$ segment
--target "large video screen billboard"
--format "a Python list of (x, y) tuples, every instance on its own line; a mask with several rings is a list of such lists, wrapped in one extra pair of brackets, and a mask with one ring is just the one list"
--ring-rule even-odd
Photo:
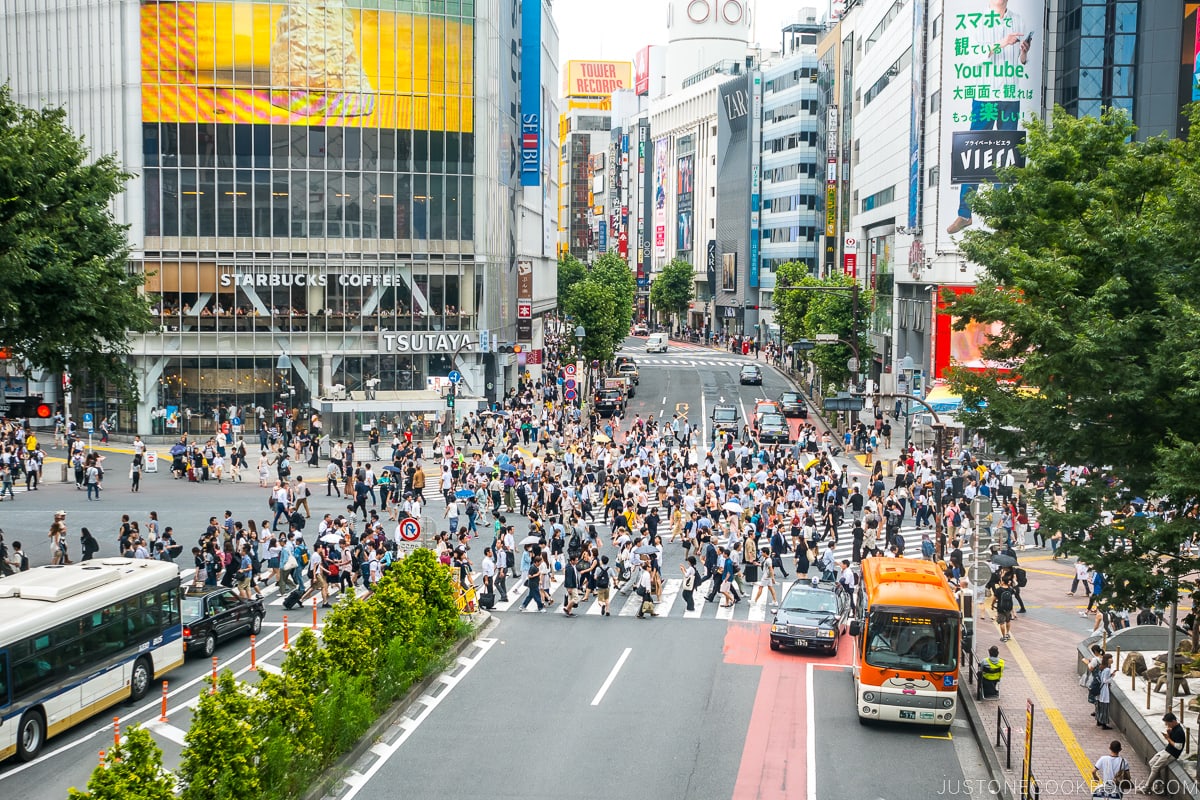
[(1042, 109), (1042, 65), (1045, 46), (1044, 0), (945, 0), (942, 81), (941, 163), (937, 227), (938, 249), (953, 250), (959, 233), (979, 224), (970, 210), (969, 199), (979, 186), (995, 180), (998, 168), (1023, 165), (1024, 158), (1019, 149), (1026, 139), (1025, 123)]
[(322, 126), (327, 125), (470, 132), (473, 119), (473, 26), (470, 21), (396, 10), (398, 0), (238, 0), (181, 2), (144, 0), (141, 10), (142, 110), (144, 122), (261, 123)]

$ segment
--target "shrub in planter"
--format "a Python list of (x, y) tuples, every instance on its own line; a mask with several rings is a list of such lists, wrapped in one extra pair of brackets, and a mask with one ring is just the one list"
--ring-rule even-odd
[(148, 732), (135, 725), (126, 729), (124, 738), (120, 745), (107, 752), (104, 761), (95, 768), (89, 780), (86, 793), (71, 787), (68, 800), (175, 800), (173, 775), (163, 768), (161, 750)]
[(255, 730), (252, 721), (256, 716), (255, 703), (262, 702), (249, 693), (228, 670), (220, 675), (216, 695), (203, 690), (191, 724), (185, 736), (185, 742), (179, 774), (182, 800), (245, 800), (261, 797), (261, 782), (257, 756), (262, 733)]

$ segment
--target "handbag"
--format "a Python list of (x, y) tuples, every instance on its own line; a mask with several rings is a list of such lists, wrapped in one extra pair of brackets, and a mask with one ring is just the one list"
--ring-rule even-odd
[(282, 566), (282, 570), (289, 571), (294, 570), (298, 565), (298, 563), (293, 552), (289, 550)]

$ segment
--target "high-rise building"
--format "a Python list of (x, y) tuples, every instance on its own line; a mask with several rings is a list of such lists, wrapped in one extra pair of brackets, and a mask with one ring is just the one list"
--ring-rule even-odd
[[(298, 416), (300, 408), (330, 411), (327, 429), (344, 429), (401, 412), (422, 417), (445, 408), (436, 390), (453, 369), (462, 374), (461, 395), (496, 398), (539, 362), (541, 325), (535, 315), (555, 305), (556, 157), (548, 127), (557, 117), (557, 36), (548, 2), (437, 0), (417, 4), (395, 0), (90, 0), (12, 0), (0, 8), (0, 76), (25, 105), (64, 105), (70, 123), (96, 153), (113, 152), (133, 177), (114, 211), (131, 228), (131, 268), (139, 271), (162, 327), (131, 342), (140, 398), (136, 406), (116, 404), (103, 387), (88, 387), (86, 410), (116, 413), (121, 429), (170, 434), (237, 417), (250, 429), (273, 409)], [(525, 342), (523, 359), (495, 348)]]

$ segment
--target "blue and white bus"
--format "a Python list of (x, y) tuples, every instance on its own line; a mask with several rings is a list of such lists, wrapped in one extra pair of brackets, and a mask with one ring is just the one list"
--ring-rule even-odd
[(15, 755), (26, 762), (36, 757), (48, 739), (124, 699), (138, 700), (145, 696), (153, 680), (184, 663), (180, 610), (181, 592), (178, 567), (170, 562), (115, 558), (69, 565), (39, 567), (0, 579), (0, 761)]

